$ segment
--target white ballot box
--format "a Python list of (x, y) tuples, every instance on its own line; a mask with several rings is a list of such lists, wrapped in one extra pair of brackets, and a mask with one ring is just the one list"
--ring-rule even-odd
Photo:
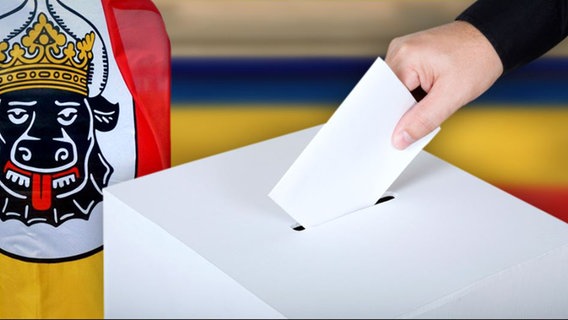
[(267, 196), (318, 130), (314, 127), (182, 165), (104, 189), (104, 227), (105, 317), (112, 318), (562, 318), (568, 317), (568, 224), (423, 151), (411, 163), (388, 190), (393, 199), (302, 231), (294, 230), (295, 221)]

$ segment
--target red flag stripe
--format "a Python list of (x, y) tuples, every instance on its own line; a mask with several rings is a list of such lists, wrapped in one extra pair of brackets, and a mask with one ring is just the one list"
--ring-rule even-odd
[(167, 168), (171, 165), (170, 144), (170, 124), (171, 52), (169, 39), (161, 16), (154, 4), (150, 1), (103, 0), (103, 6), (107, 20), (114, 55), (127, 86), (134, 97), (137, 132), (137, 177)]

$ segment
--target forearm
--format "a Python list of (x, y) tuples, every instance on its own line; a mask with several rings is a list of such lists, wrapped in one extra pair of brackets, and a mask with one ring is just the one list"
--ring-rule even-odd
[(468, 22), (482, 32), (493, 46), (501, 59), (505, 72), (525, 64), (541, 56), (565, 38), (568, 34), (568, 1), (562, 0), (502, 0), (498, 1), (484, 0), (478, 0), (455, 19)]

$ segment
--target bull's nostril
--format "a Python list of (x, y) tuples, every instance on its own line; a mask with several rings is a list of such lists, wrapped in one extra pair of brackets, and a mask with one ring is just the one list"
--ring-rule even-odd
[(70, 155), (68, 150), (64, 148), (59, 148), (55, 154), (55, 161), (64, 161), (68, 160)]
[(32, 157), (32, 155), (31, 151), (27, 148), (23, 147), (19, 147), (18, 150), (19, 153), (22, 160), (26, 161), (30, 161)]

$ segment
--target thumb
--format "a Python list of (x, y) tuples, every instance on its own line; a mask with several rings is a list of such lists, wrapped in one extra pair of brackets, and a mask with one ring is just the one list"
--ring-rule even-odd
[(451, 95), (445, 93), (445, 91), (434, 85), (431, 90), (417, 103), (402, 116), (395, 128), (391, 139), (394, 147), (400, 150), (406, 149), (410, 145), (428, 134), (438, 127), (454, 112), (462, 106), (458, 103), (451, 100)]

